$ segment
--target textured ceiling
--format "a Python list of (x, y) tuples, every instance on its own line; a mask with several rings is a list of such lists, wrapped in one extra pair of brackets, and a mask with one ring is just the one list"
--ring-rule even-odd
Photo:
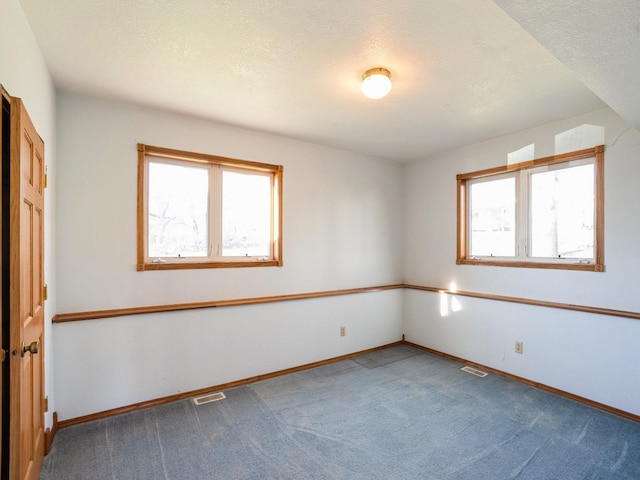
[[(375, 0), (269, 0), (20, 0), (58, 88), (141, 104), (399, 161), (425, 158), (438, 151), (469, 144), (601, 108), (606, 105), (547, 50), (554, 46), (545, 48), (491, 0), (403, 0), (394, 2)], [(365, 70), (379, 65), (392, 71), (393, 87), (388, 97), (378, 101), (366, 99), (360, 92), (360, 77)], [(523, 13), (525, 26), (535, 32), (541, 20), (520, 1), (515, 9), (506, 8), (510, 1), (498, 1), (513, 16)], [(557, 2), (531, 2), (538, 5)]]
[(585, 0), (575, 1), (523, 0), (494, 0), (497, 4), (509, 14), (552, 54), (557, 58), (588, 87), (629, 123), (640, 131), (640, 0)]

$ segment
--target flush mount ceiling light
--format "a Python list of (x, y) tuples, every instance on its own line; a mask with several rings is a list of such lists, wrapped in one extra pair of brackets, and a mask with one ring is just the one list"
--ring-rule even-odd
[(390, 71), (384, 68), (377, 67), (367, 70), (362, 77), (363, 81), (361, 87), (363, 94), (369, 98), (374, 99), (379, 99), (387, 95), (391, 88)]

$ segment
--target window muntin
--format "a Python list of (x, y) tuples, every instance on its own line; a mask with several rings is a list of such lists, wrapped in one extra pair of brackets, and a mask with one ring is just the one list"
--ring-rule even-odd
[(282, 266), (281, 213), (282, 166), (272, 165), (180, 151), (139, 144), (138, 221), (138, 270), (262, 266)]
[(604, 146), (589, 149), (487, 170), (458, 175), (458, 230), (457, 263), (544, 268), (557, 268), (598, 271), (604, 270), (603, 172)]

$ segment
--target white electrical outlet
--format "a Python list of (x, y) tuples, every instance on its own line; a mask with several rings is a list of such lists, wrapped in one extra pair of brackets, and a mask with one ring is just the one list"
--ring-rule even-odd
[(515, 344), (515, 352), (519, 354), (523, 354), (523, 342), (519, 341), (516, 341)]
[(341, 326), (340, 329), (340, 335), (341, 337), (346, 336), (346, 328), (345, 326)]

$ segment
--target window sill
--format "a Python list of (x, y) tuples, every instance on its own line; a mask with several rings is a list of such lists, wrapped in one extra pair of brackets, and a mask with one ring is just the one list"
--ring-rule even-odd
[(166, 263), (146, 263), (137, 265), (137, 271), (168, 270), (206, 269), (215, 268), (235, 268), (258, 267), (282, 267), (284, 263), (280, 260), (269, 260), (257, 261), (240, 261), (218, 262), (210, 262)]
[(600, 272), (604, 272), (604, 265), (592, 263), (564, 263), (556, 262), (552, 263), (546, 262), (519, 261), (492, 260), (460, 258), (456, 260), (456, 264), (461, 265), (473, 265), (492, 266), (505, 267), (528, 268), (546, 269), (567, 270), (585, 271)]

